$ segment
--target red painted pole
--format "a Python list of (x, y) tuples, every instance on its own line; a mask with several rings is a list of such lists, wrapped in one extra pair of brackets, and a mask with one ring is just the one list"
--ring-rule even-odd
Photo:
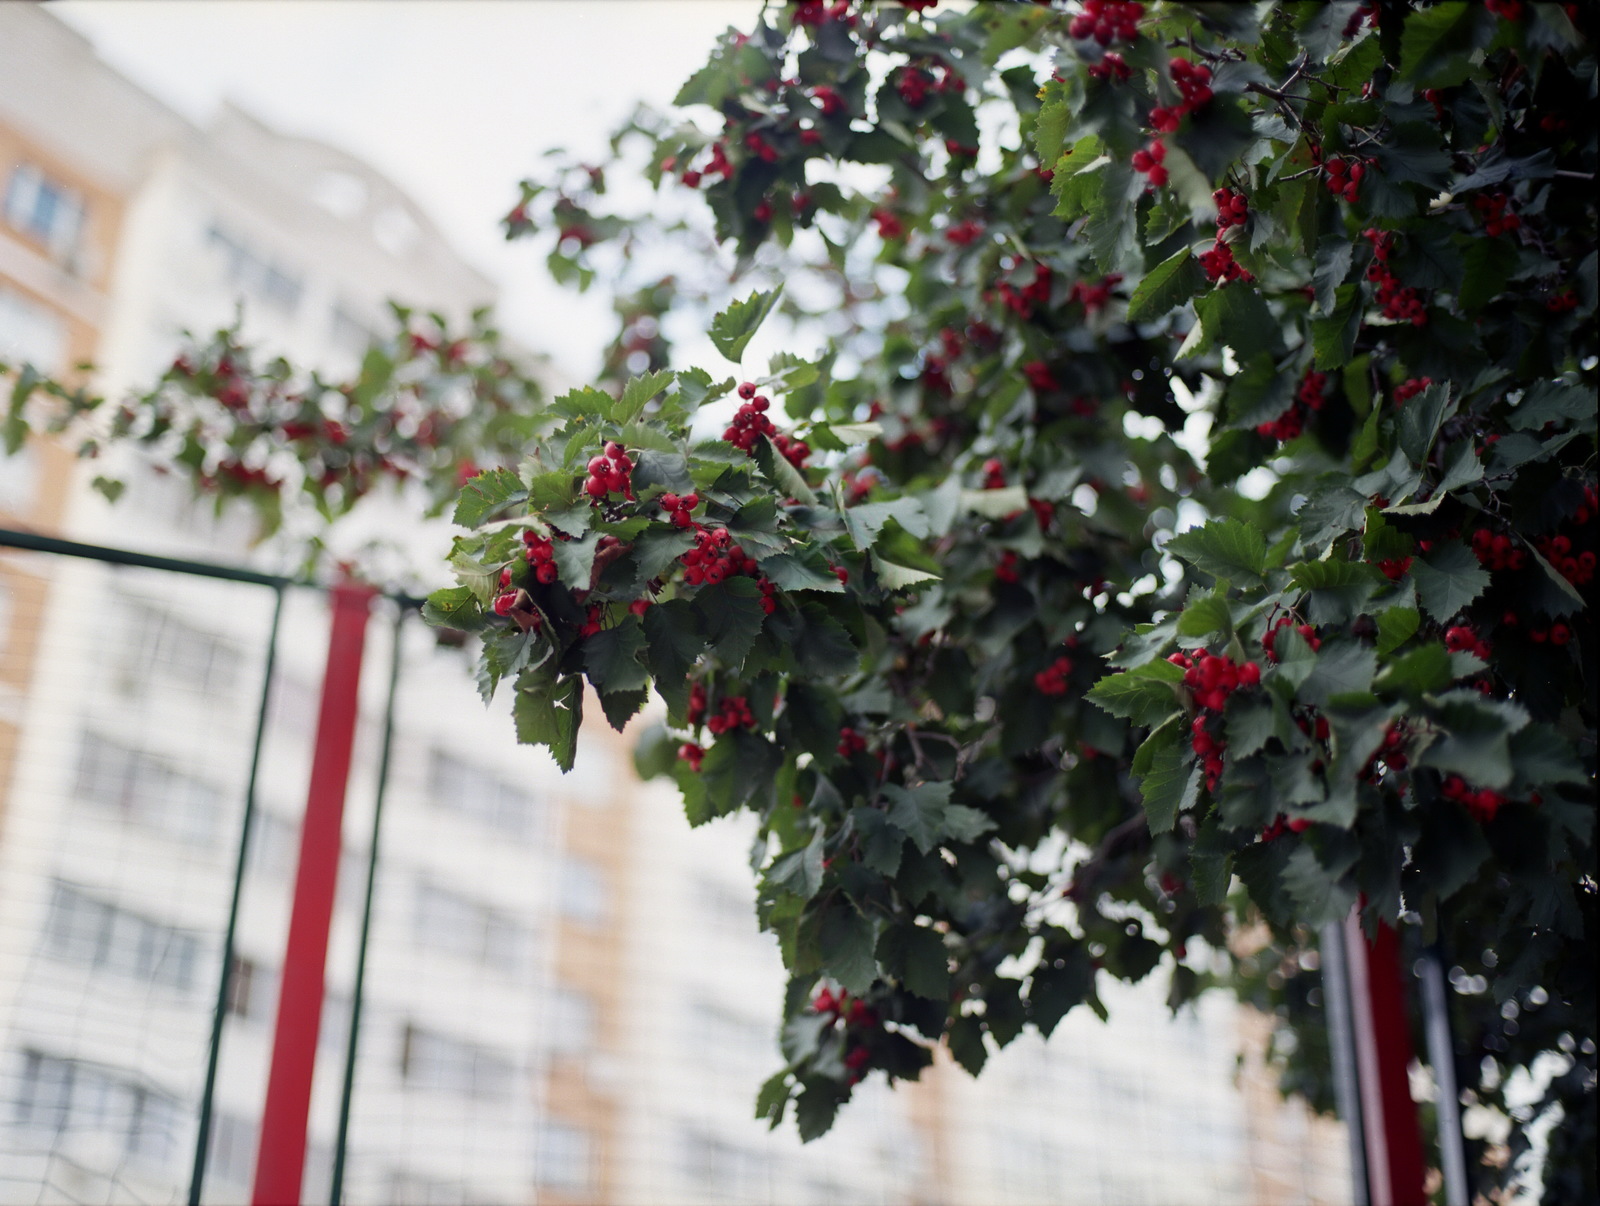
[(301, 1200), (310, 1101), (324, 993), (326, 956), (339, 867), (343, 810), (359, 708), (359, 686), (369, 606), (375, 592), (365, 586), (343, 582), (330, 591), (331, 630), (284, 963), (252, 1199), (253, 1206), (296, 1206)]
[(1417, 1110), (1410, 1094), (1408, 1071), (1412, 1053), (1397, 935), (1392, 926), (1380, 925), (1376, 937), (1369, 942), (1362, 928), (1358, 909), (1344, 921), (1352, 1012), (1369, 1188), (1370, 1206), (1426, 1206), (1425, 1167)]

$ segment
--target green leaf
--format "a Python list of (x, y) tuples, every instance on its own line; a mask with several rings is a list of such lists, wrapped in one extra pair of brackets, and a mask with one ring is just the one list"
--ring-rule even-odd
[(935, 847), (944, 833), (945, 817), (952, 786), (948, 781), (922, 784), (910, 789), (887, 783), (883, 789), (883, 795), (891, 802), (887, 818), (908, 836), (922, 853), (927, 854)]
[(997, 828), (996, 822), (981, 810), (966, 805), (952, 804), (946, 808), (942, 824), (942, 835), (952, 841), (959, 843), (970, 843)]
[(1574, 748), (1553, 726), (1536, 722), (1514, 734), (1509, 742), (1517, 779), (1528, 786), (1539, 786), (1559, 783), (1586, 784), (1590, 781)]
[(842, 509), (841, 514), (852, 541), (858, 550), (865, 551), (873, 546), (885, 525), (892, 519), (913, 536), (921, 538), (928, 534), (928, 519), (921, 503), (914, 498), (904, 498), (885, 502), (864, 503)]
[(1312, 280), (1317, 308), (1325, 315), (1333, 313), (1336, 304), (1337, 289), (1346, 282), (1352, 262), (1354, 245), (1343, 238), (1326, 238), (1318, 244)]
[(1337, 287), (1332, 311), (1327, 317), (1314, 319), (1311, 323), (1314, 365), (1321, 370), (1331, 370), (1345, 365), (1353, 356), (1356, 339), (1361, 325), (1361, 309), (1360, 287), (1354, 283)]
[(1271, 353), (1263, 352), (1251, 359), (1241, 367), (1240, 371), (1227, 379), (1225, 394), (1225, 409), (1229, 428), (1249, 431), (1282, 415), (1293, 402), (1294, 382), (1290, 374), (1280, 371)]
[(1236, 581), (1241, 579), (1259, 582), (1264, 580), (1266, 544), (1260, 528), (1237, 519), (1212, 519), (1203, 526), (1179, 534), (1168, 541), (1165, 549), (1215, 577)]
[(1410, 639), (1420, 626), (1421, 616), (1417, 609), (1403, 606), (1385, 609), (1376, 616), (1378, 631), (1376, 651), (1380, 657), (1385, 657)]
[(1490, 574), (1481, 567), (1473, 552), (1463, 544), (1453, 541), (1441, 543), (1425, 558), (1415, 558), (1409, 572), (1415, 581), (1421, 606), (1436, 621), (1445, 622), (1471, 603), (1490, 585)]
[(1372, 684), (1379, 690), (1400, 692), (1414, 699), (1447, 688), (1455, 679), (1449, 653), (1441, 643), (1430, 642), (1410, 651), (1388, 665)]
[(648, 685), (648, 674), (639, 656), (644, 652), (647, 641), (639, 617), (628, 615), (616, 626), (591, 635), (583, 641), (585, 667), (590, 681), (598, 691), (606, 692), (637, 690)]
[(1297, 693), (1300, 700), (1323, 706), (1335, 697), (1370, 692), (1376, 670), (1376, 655), (1371, 649), (1358, 643), (1347, 640), (1327, 643), (1315, 655), (1315, 665), (1300, 686)]
[(798, 610), (800, 631), (792, 649), (800, 673), (806, 677), (825, 678), (849, 673), (859, 668), (862, 656), (851, 640), (848, 631), (818, 603), (805, 603)]
[(1238, 281), (1216, 289), (1196, 300), (1195, 309), (1204, 330), (1196, 351), (1219, 344), (1232, 348), (1241, 364), (1264, 352), (1277, 354), (1282, 352), (1282, 335), (1279, 324), (1254, 286)]
[(763, 436), (758, 442), (755, 449), (755, 459), (762, 472), (784, 497), (792, 498), (805, 505), (816, 505), (816, 496), (800, 471)]
[(836, 1091), (821, 1084), (807, 1086), (796, 1099), (796, 1126), (802, 1142), (809, 1142), (822, 1136), (831, 1128), (841, 1102)]
[(1148, 272), (1131, 294), (1127, 310), (1127, 320), (1131, 322), (1149, 321), (1162, 316), (1172, 309), (1188, 301), (1204, 284), (1204, 275), (1189, 249), (1184, 248)]
[(1198, 764), (1186, 765), (1181, 740), (1181, 725), (1169, 722), (1160, 727), (1161, 738), (1154, 733), (1139, 750), (1139, 757), (1145, 757), (1145, 747), (1153, 746), (1153, 751), (1147, 758), (1148, 768), (1139, 781), (1148, 827), (1153, 835), (1172, 831), (1180, 808), (1192, 804), (1198, 795), (1200, 770)]
[(600, 533), (589, 531), (581, 539), (564, 541), (555, 540), (552, 547), (552, 559), (557, 567), (561, 581), (571, 589), (589, 589)]
[(825, 972), (833, 977), (848, 992), (856, 996), (863, 996), (870, 990), (877, 975), (877, 964), (874, 956), (875, 940), (872, 923), (854, 909), (843, 903), (834, 903), (823, 912), (819, 934), (819, 942)]
[(422, 616), (427, 623), (434, 626), (465, 631), (476, 631), (484, 626), (484, 613), (473, 591), (466, 586), (442, 589), (431, 593), (422, 607)]
[(702, 587), (692, 605), (701, 621), (701, 627), (715, 655), (730, 668), (740, 667), (753, 644), (766, 617), (761, 604), (761, 592), (753, 579), (739, 576), (715, 585)]
[(872, 566), (883, 588), (891, 591), (903, 589), (920, 583), (939, 580), (937, 574), (885, 561), (874, 551), (870, 556)]
[(698, 615), (690, 603), (681, 599), (673, 599), (656, 604), (645, 611), (641, 622), (647, 641), (644, 658), (657, 690), (676, 716), (681, 716), (687, 705), (688, 686), (687, 677), (705, 646)]
[(1447, 385), (1441, 383), (1430, 386), (1419, 395), (1403, 404), (1400, 413), (1399, 433), (1400, 447), (1412, 464), (1421, 465), (1426, 462), (1440, 427), (1454, 409)]
[(947, 1002), (950, 996), (951, 982), (948, 953), (941, 935), (931, 929), (918, 926), (899, 925), (886, 930), (879, 944), (878, 956), (881, 963), (899, 978), (909, 992), (929, 1000)]
[(1044, 1036), (1049, 1037), (1060, 1021), (1071, 1009), (1086, 1000), (1093, 991), (1095, 969), (1091, 956), (1083, 946), (1075, 944), (1058, 952), (1048, 948), (1043, 959), (1032, 975), (1028, 993), (1029, 1017)]
[(571, 771), (576, 755), (576, 740), (582, 717), (583, 681), (579, 675), (568, 675), (552, 685), (542, 677), (528, 685), (519, 684), (513, 709), (519, 743), (546, 746), (563, 772)]
[(675, 381), (675, 374), (670, 370), (662, 370), (631, 379), (625, 387), (613, 411), (614, 422), (627, 423), (642, 413), (647, 403)]
[(767, 1121), (770, 1130), (776, 1129), (782, 1122), (792, 1092), (788, 1070), (784, 1069), (774, 1074), (764, 1082), (757, 1096), (754, 1116), (757, 1121)]
[(755, 292), (742, 301), (736, 301), (714, 317), (709, 333), (710, 339), (723, 356), (734, 363), (738, 363), (755, 332), (774, 307), (782, 290), (781, 288), (768, 292)]
[(1141, 725), (1154, 725), (1163, 720), (1178, 708), (1177, 688), (1182, 684), (1183, 671), (1177, 666), (1163, 660), (1155, 660), (1128, 671), (1107, 676), (1099, 680), (1085, 696), (1106, 712)]
[(1333, 866), (1324, 865), (1310, 844), (1304, 842), (1290, 854), (1282, 874), (1282, 883), (1289, 896), (1297, 906), (1297, 920), (1312, 926), (1340, 920), (1348, 915), (1357, 898), (1357, 888), (1345, 877), (1357, 858), (1356, 850), (1341, 851)]
[(1401, 43), (1400, 77), (1419, 89), (1451, 87), (1465, 82), (1472, 70), (1472, 52), (1486, 46), (1493, 31), (1493, 19), (1481, 5), (1452, 2), (1412, 12), (1406, 17)]
[(516, 472), (506, 469), (495, 469), (481, 473), (469, 480), (463, 488), (454, 512), (453, 521), (459, 526), (474, 528), (483, 523), (489, 515), (506, 505), (523, 500), (528, 496)]

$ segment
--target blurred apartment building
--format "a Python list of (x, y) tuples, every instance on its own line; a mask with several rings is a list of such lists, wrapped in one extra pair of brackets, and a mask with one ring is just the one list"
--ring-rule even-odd
[[(782, 961), (753, 919), (748, 830), (730, 822), (689, 832), (672, 789), (636, 782), (626, 740), (592, 719), (572, 775), (513, 742), (508, 717), (482, 709), (463, 653), (439, 647), (418, 622), (391, 631), (380, 613), (372, 623), (328, 972), (304, 1201), (327, 1197), (390, 660), (402, 663), (344, 1182), (350, 1203), (947, 1203), (1337, 1201), (1347, 1196), (1336, 1132), (1303, 1128), (1302, 1160), (1261, 1156), (1256, 1138), (1283, 1121), (1269, 1100), (1233, 1088), (1238, 1017), (1223, 1001), (1169, 1023), (1153, 983), (1115, 1002), (1111, 1025), (1073, 1015), (1050, 1044), (1018, 1042), (975, 1083), (945, 1062), (909, 1091), (866, 1086), (832, 1135), (808, 1147), (751, 1120), (755, 1089), (775, 1067)], [(0, 550), (0, 1202), (183, 1200), (186, 1190), (273, 597), (263, 588)], [(242, 310), (247, 336), (304, 364), (346, 371), (382, 326), (389, 297), (459, 316), (494, 296), (402, 192), (367, 165), (330, 146), (276, 132), (234, 107), (201, 130), (109, 68), (82, 37), (33, 4), (0, 4), (0, 357), (59, 373), (90, 359), (108, 393), (147, 383), (173, 357), (180, 330), (212, 331)], [(320, 594), (288, 592), (221, 1060), (205, 1200), (246, 1201), (252, 1177), (328, 621)], [(0, 464), (0, 524), (233, 565), (250, 561), (249, 525), (193, 507), (179, 482), (142, 472), (114, 509), (82, 486), (85, 476), (63, 451), (42, 443)]]

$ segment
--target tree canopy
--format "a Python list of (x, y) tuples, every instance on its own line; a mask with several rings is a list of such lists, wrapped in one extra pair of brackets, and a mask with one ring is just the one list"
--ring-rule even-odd
[[(1047, 1036), (1074, 1007), (1104, 1013), (1097, 984), (1163, 975), (1175, 1009), (1221, 978), (1315, 1032), (1315, 928), (1357, 910), (1449, 952), (1463, 1088), (1511, 1121), (1510, 1159), (1476, 1166), (1480, 1187), (1536, 1175), (1560, 1198), (1595, 1194), (1594, 822), (1596, 435), (1596, 65), (1579, 5), (1492, 3), (853, 4), (803, 0), (725, 36), (676, 98), (681, 114), (633, 121), (611, 165), (559, 165), (523, 186), (506, 234), (547, 239), (558, 280), (627, 282), (605, 380), (546, 402), (479, 330), (460, 341), (415, 318), (344, 388), (253, 363), (227, 334), (194, 349), (104, 431), (176, 450), (204, 487), (276, 507), (299, 490), (333, 516), (385, 470), (455, 498), (454, 585), (429, 597), (429, 620), (479, 635), (482, 694), (511, 691), (518, 734), (571, 766), (587, 688), (619, 729), (657, 693), (667, 719), (640, 747), (641, 771), (673, 776), (693, 824), (745, 809), (760, 820), (758, 916), (779, 938), (789, 973), (781, 1058), (756, 1107), (775, 1126), (793, 1102), (802, 1137), (822, 1134), (864, 1076), (915, 1077), (942, 1043), (971, 1073), (1029, 1026)], [(694, 226), (616, 210), (605, 184), (643, 145), (650, 185), (679, 208), (703, 206), (746, 285), (694, 281), (690, 253), (669, 277), (626, 275), (647, 246), (690, 247)], [(1280, 1046), (1287, 1084), (1326, 1107), (1331, 1096), (1314, 1041)], [(676, 363), (667, 318), (702, 312), (719, 364)], [(751, 366), (745, 348), (775, 312), (813, 346)], [(1530, 1107), (1507, 1103), (1510, 1073), (1539, 1067), (1543, 1097)], [(1228, 934), (1259, 918), (1270, 945), (1229, 951)], [(25, 370), (10, 408), (15, 439), (38, 385)], [(55, 384), (57, 424), (98, 402)], [(1537, 1126), (1554, 1125), (1542, 1169), (1522, 1160)]]

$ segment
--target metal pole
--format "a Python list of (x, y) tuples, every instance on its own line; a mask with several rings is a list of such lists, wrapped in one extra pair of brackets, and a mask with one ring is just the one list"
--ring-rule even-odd
[(1370, 1198), (1371, 1206), (1426, 1206), (1425, 1171), (1417, 1109), (1410, 1095), (1408, 1069), (1412, 1054), (1396, 930), (1382, 922), (1370, 942), (1363, 931), (1358, 907), (1344, 922)]
[(400, 673), (403, 624), (409, 609), (398, 607), (394, 619), (390, 674), (370, 840), (364, 900), (349, 1023), (346, 1057), (335, 1146), (330, 1195), (331, 1206), (341, 1206), (348, 1134), (362, 1009), (366, 959), (369, 943), (381, 823), (391, 758), (397, 688)]
[(1432, 1066), (1437, 1089), (1437, 1128), (1445, 1194), (1445, 1206), (1468, 1206), (1470, 1197), (1461, 1127), (1459, 1089), (1456, 1078), (1455, 1059), (1441, 948), (1436, 944), (1424, 951), (1418, 970), (1422, 986), (1425, 1030), (1429, 1062)]
[(1324, 1001), (1327, 1012), (1335, 1096), (1339, 1115), (1345, 1121), (1350, 1164), (1352, 1206), (1368, 1206), (1367, 1165), (1358, 1084), (1358, 1073), (1352, 1027), (1349, 979), (1343, 931), (1340, 923), (1334, 922), (1322, 926), (1320, 940)]
[(311, 1093), (325, 987), (326, 955), (338, 877), (343, 811), (359, 710), (359, 684), (373, 589), (346, 581), (330, 590), (331, 629), (285, 955), (251, 1206), (295, 1206), (301, 1199)]
[(207, 1067), (200, 1107), (198, 1133), (188, 1198), (189, 1206), (200, 1206), (209, 1146), (210, 1130), (222, 1035), (232, 980), (237, 924), (256, 806), (256, 790), (275, 668), (277, 640), (285, 599), (284, 585), (275, 586), (276, 599), (269, 634), (257, 720), (246, 788), (244, 810), (235, 866), (235, 874), (223, 943), (222, 966), (211, 1031)]

